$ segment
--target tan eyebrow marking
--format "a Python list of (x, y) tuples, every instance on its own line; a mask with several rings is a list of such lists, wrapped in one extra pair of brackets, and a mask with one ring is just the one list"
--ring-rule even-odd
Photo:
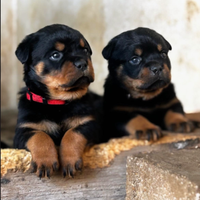
[(59, 51), (63, 51), (65, 47), (65, 44), (64, 44), (60, 42), (56, 42), (55, 44), (55, 48)]
[(162, 51), (162, 46), (163, 45), (159, 44), (157, 46), (158, 51)]
[(80, 46), (83, 47), (85, 46), (84, 40), (81, 38), (80, 41)]
[(41, 74), (43, 71), (45, 66), (44, 62), (40, 62), (35, 66), (35, 70), (37, 75), (41, 75)]
[(135, 54), (137, 54), (139, 56), (143, 55), (142, 54), (142, 49), (138, 48), (135, 49)]

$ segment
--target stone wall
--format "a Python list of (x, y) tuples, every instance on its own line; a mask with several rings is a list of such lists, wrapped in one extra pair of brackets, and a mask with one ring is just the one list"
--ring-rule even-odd
[(186, 112), (191, 112), (200, 111), (200, 66), (199, 62), (200, 52), (200, 28), (199, 24), (200, 18), (200, 0), (170, 0), (166, 1), (156, 0), (108, 0), (50, 0), (2, 0), (1, 11), (2, 11), (1, 38), (1, 105), (3, 109), (17, 108), (17, 92), (23, 84), (22, 79), (22, 66), (15, 57), (14, 52), (18, 43), (28, 34), (36, 31), (46, 25), (54, 23), (63, 23), (77, 29), (86, 37), (92, 48), (93, 52), (92, 58), (95, 70), (96, 78), (95, 82), (91, 85), (91, 89), (101, 94), (103, 93), (103, 84), (107, 74), (107, 64), (101, 54), (103, 48), (111, 38), (120, 33), (127, 30), (142, 26), (151, 28), (162, 34), (172, 44), (172, 50), (169, 54), (172, 65), (172, 80), (175, 84), (178, 97), (183, 103)]

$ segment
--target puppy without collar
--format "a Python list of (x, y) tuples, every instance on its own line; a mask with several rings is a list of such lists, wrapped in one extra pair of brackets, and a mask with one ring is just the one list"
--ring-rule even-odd
[(137, 29), (124, 32), (111, 39), (102, 52), (104, 58), (108, 60), (108, 64), (109, 74), (105, 82), (104, 105), (105, 118), (104, 122), (106, 127), (107, 135), (111, 135), (111, 137), (120, 137), (126, 135), (131, 135), (139, 139), (156, 140), (162, 136), (162, 129), (177, 132), (191, 132), (194, 128), (194, 124), (186, 118), (181, 103), (177, 98), (175, 93), (173, 84), (171, 82), (171, 65), (168, 53), (172, 48), (169, 42), (161, 35), (155, 31), (148, 28), (137, 28)]

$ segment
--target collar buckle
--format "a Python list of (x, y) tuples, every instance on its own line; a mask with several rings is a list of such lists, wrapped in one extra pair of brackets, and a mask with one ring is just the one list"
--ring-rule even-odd
[(42, 100), (44, 104), (48, 104), (48, 103), (46, 99), (47, 98), (42, 98)]
[(28, 93), (30, 98), (31, 103), (33, 101), (32, 94), (28, 89)]

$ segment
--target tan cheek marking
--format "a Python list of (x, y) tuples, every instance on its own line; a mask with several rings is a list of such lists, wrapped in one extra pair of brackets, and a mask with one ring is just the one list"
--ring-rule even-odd
[(186, 117), (182, 114), (174, 112), (171, 110), (169, 110), (166, 114), (164, 120), (167, 127), (171, 126), (170, 125), (170, 124), (174, 124), (174, 123), (178, 124), (183, 122), (187, 122), (188, 121)]
[[(145, 100), (151, 99), (158, 95), (162, 92), (164, 88), (168, 87), (169, 84), (168, 84), (162, 88), (160, 88), (157, 90), (153, 92), (148, 92), (142, 93), (138, 96), (141, 97)], [(167, 76), (170, 82), (171, 79), (171, 74), (170, 70), (167, 65), (167, 64), (162, 65), (164, 66), (163, 73), (166, 78)], [(146, 69), (146, 72), (144, 69), (141, 75), (141, 77), (148, 77), (148, 73), (149, 73)]]
[(80, 90), (72, 91), (60, 91), (60, 90), (56, 92), (57, 91), (52, 90), (54, 91), (51, 91), (51, 98), (54, 99), (65, 100), (72, 101), (76, 99), (79, 99), (87, 93), (88, 89), (89, 88), (86, 87), (82, 88), (78, 89)]
[(59, 126), (55, 123), (47, 120), (44, 120), (38, 123), (34, 123), (30, 122), (21, 124), (20, 125), (19, 127), (22, 128), (31, 128), (37, 130), (52, 133), (50, 132), (55, 132), (59, 130)]
[[(152, 92), (144, 91), (143, 92), (137, 89), (139, 87), (145, 83), (147, 81), (144, 79), (148, 78), (149, 74), (149, 70), (148, 68), (144, 68), (139, 76), (141, 78), (139, 79), (133, 79), (127, 76), (123, 76), (123, 73), (121, 73), (122, 69), (122, 66), (121, 66), (118, 71), (117, 73), (120, 78), (122, 79), (122, 81), (129, 91), (132, 97), (135, 98), (143, 98), (143, 100), (146, 100), (151, 99), (160, 94), (164, 88), (165, 88), (169, 85), (164, 86), (163, 88), (159, 88), (158, 90)], [(170, 78), (168, 79), (171, 80), (171, 73), (169, 69), (165, 63), (164, 66), (163, 73), (165, 73), (165, 76)], [(122, 77), (124, 78), (121, 78)]]
[(68, 119), (61, 123), (65, 124), (64, 125), (64, 127), (69, 128), (74, 128), (80, 125), (82, 125), (90, 121), (94, 120), (94, 117), (92, 116), (87, 116), (85, 117), (72, 117)]
[(138, 98), (140, 97), (140, 93), (137, 91), (137, 87), (142, 86), (140, 85), (144, 84), (143, 80), (139, 79), (133, 79), (127, 76), (122, 73), (123, 68), (122, 64), (117, 70), (117, 76), (119, 80), (120, 81), (121, 81), (128, 90), (133, 98)]
[(158, 51), (162, 51), (162, 46), (163, 45), (159, 44), (157, 46)]
[(63, 66), (62, 67), (61, 74), (60, 72), (62, 79), (61, 77), (62, 81), (62, 82), (66, 83), (66, 80), (70, 81), (74, 79), (75, 78), (76, 80), (77, 76), (81, 75), (79, 73), (78, 71), (77, 73), (77, 70), (72, 62), (65, 62)]
[(60, 42), (56, 42), (55, 44), (55, 48), (59, 51), (63, 51), (65, 48), (65, 44), (64, 44)]
[(45, 76), (43, 82), (48, 88), (49, 89), (53, 89), (58, 88), (61, 83), (61, 79), (60, 77), (61, 75), (57, 72), (55, 71), (50, 74)]
[(94, 69), (92, 63), (90, 59), (87, 59), (88, 63), (88, 71), (89, 75), (93, 78), (94, 81), (95, 78)]
[(80, 46), (83, 47), (85, 46), (84, 40), (81, 38), (80, 41)]
[(135, 50), (135, 54), (139, 56), (141, 56), (143, 51), (141, 50), (143, 49), (137, 48)]
[(61, 71), (53, 71), (49, 74), (45, 76), (43, 81), (47, 86), (50, 90), (58, 89), (58, 88), (60, 85), (69, 83), (75, 76), (76, 74), (76, 72), (74, 68), (73, 63), (69, 62), (68, 62), (64, 64)]
[[(43, 81), (44, 84), (46, 84), (50, 94), (50, 98), (52, 99), (69, 100), (79, 99), (84, 95), (87, 93), (88, 87), (89, 86), (82, 87), (74, 91), (70, 91), (71, 87), (65, 88), (59, 87), (64, 84), (68, 84), (74, 79), (80, 78), (83, 74), (84, 73), (80, 70), (77, 71), (72, 62), (67, 62), (62, 66), (62, 70), (60, 71), (54, 71), (44, 77), (42, 81)], [(92, 66), (92, 64), (90, 68), (91, 72), (90, 72), (94, 77), (94, 72)]]
[(164, 67), (163, 71), (164, 75), (169, 77), (169, 80), (171, 80), (171, 72), (167, 65), (167, 64), (162, 65), (164, 66)]
[(42, 71), (43, 73), (44, 67), (45, 67), (44, 62), (40, 62), (35, 66), (34, 66), (36, 74), (39, 75), (41, 75)]
[[(88, 87), (82, 87), (75, 91), (70, 91), (71, 88), (70, 87), (65, 89), (66, 88), (61, 88), (60, 85), (69, 83), (72, 78), (74, 78), (76, 74), (73, 75), (73, 72), (70, 76), (70, 74), (65, 78), (60, 74), (55, 77), (49, 76), (50, 77), (46, 77), (45, 82), (48, 88), (50, 95), (51, 99), (69, 100), (71, 101), (72, 100), (79, 99), (87, 93)], [(60, 79), (59, 77), (60, 75)]]
[(144, 85), (144, 81), (140, 79), (133, 79), (127, 76), (125, 76), (123, 77), (123, 81), (125, 85), (125, 86), (131, 90), (137, 90), (137, 87), (140, 87), (143, 83)]
[(148, 78), (150, 74), (150, 72), (149, 68), (145, 67), (141, 70), (141, 71), (139, 75), (140, 78)]
[(120, 81), (122, 81), (127, 88), (131, 90), (137, 89), (135, 88), (143, 84), (143, 81), (139, 79), (133, 79), (127, 76), (122, 73), (123, 68), (122, 64), (117, 70), (117, 75)]
[[(122, 81), (125, 86), (128, 90), (133, 98), (143, 98), (145, 100), (151, 99), (153, 98), (162, 92), (163, 88), (161, 88), (155, 91), (151, 92), (146, 92), (144, 91), (142, 92), (139, 90), (137, 88), (144, 84), (145, 81), (140, 79), (133, 79), (127, 76), (124, 76), (122, 72), (123, 67), (121, 66), (120, 66), (117, 72), (117, 75), (120, 81)], [(148, 73), (148, 69), (144, 69), (143, 73), (143, 77), (145, 73)]]

